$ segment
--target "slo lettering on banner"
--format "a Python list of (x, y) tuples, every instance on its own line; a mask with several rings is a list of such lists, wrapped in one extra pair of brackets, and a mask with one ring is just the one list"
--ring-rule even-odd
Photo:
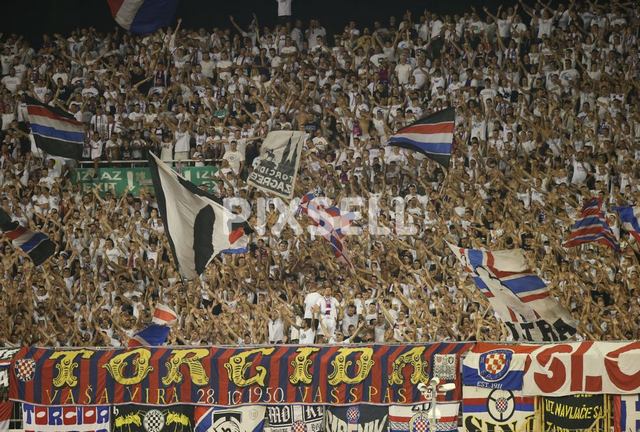
[(607, 395), (599, 394), (600, 395), (580, 394), (554, 398), (543, 397), (541, 402), (544, 427), (544, 431), (553, 432), (559, 432), (581, 430), (590, 430), (596, 426), (596, 430), (604, 431), (609, 430), (609, 413), (607, 401)]
[(561, 396), (586, 393), (593, 394), (636, 394), (640, 392), (640, 342), (590, 342), (565, 343), (541, 346), (533, 351), (530, 356), (530, 365), (526, 371), (524, 377), (523, 394), (531, 396), (541, 395), (554, 396)]
[(174, 405), (162, 407), (153, 407), (132, 404), (113, 407), (112, 421), (113, 427), (112, 432), (188, 432), (194, 430), (193, 423), (193, 406), (187, 405)]
[(296, 178), (306, 134), (298, 131), (275, 131), (269, 133), (262, 144), (257, 166), (253, 170), (247, 179), (247, 183), (267, 193), (289, 199), (293, 197)]
[(330, 407), (326, 410), (324, 422), (324, 432), (388, 432), (389, 411), (387, 407), (360, 404), (347, 407)]
[(456, 369), (461, 357), (473, 344), (469, 343), (438, 343), (413, 345), (305, 346), (279, 346), (240, 348), (207, 347), (177, 348), (140, 347), (114, 350), (22, 348), (13, 359), (10, 371), (10, 399), (41, 405), (111, 405), (134, 404), (163, 406), (185, 404), (215, 406), (307, 404), (351, 405), (361, 403), (390, 405), (415, 403), (422, 400), (416, 384), (429, 381), (436, 371), (443, 382), (456, 382), (456, 390), (447, 393), (446, 400), (461, 400), (461, 382)]
[(324, 406), (320, 405), (282, 405), (278, 406), (267, 406), (267, 425), (265, 428), (266, 432), (321, 432), (324, 413)]
[(224, 408), (216, 407), (214, 408), (197, 406), (194, 408), (195, 422), (195, 432), (218, 432), (222, 431), (245, 432), (259, 432), (263, 431), (265, 423), (265, 414), (266, 408), (263, 406), (246, 406), (231, 408)]
[(22, 408), (23, 428), (25, 432), (110, 432), (111, 407), (107, 406), (41, 406), (23, 403)]

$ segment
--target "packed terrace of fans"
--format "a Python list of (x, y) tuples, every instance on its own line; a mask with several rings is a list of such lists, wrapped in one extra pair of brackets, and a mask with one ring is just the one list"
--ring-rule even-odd
[[(60, 245), (56, 257), (37, 269), (4, 238), (2, 250), (0, 345), (121, 346), (147, 322), (154, 303), (163, 302), (177, 311), (180, 321), (169, 337), (172, 344), (322, 343), (469, 340), (507, 340), (510, 335), (447, 248), (444, 239), (463, 246), (494, 249), (525, 248), (530, 264), (579, 323), (579, 336), (593, 340), (639, 338), (638, 244), (622, 231), (612, 206), (640, 203), (639, 8), (638, 2), (584, 2), (547, 6), (542, 4), (469, 11), (461, 16), (401, 13), (372, 23), (349, 22), (342, 33), (331, 35), (315, 20), (270, 28), (261, 26), (256, 16), (231, 18), (228, 28), (167, 30), (144, 37), (82, 29), (67, 35), (44, 35), (37, 49), (15, 35), (0, 38), (2, 138), (0, 169), (1, 206), (24, 225), (46, 232)], [(253, 234), (249, 253), (216, 258), (199, 280), (182, 282), (176, 271), (151, 189), (136, 196), (83, 192), (71, 181), (73, 168), (33, 152), (22, 101), (26, 94), (68, 110), (88, 126), (85, 158), (104, 165), (107, 161), (144, 159), (150, 150), (165, 160), (188, 159), (219, 166), (215, 195), (255, 199), (263, 195), (244, 183), (264, 137), (272, 130), (305, 130), (309, 133), (299, 172), (296, 197), (313, 190), (336, 201), (345, 196), (378, 197), (383, 206), (377, 222), (393, 230), (397, 196), (405, 199), (408, 222), (419, 227), (416, 236), (377, 236), (367, 231), (345, 239), (354, 269), (341, 265), (324, 239), (294, 235), (288, 227), (278, 236), (269, 231), (280, 215), (270, 210), (264, 235)], [(399, 128), (449, 105), (456, 109), (455, 150), (448, 171), (418, 154), (385, 145), (388, 137)], [(594, 244), (566, 250), (561, 245), (585, 198), (602, 196), (612, 230), (620, 237), (621, 254)]]

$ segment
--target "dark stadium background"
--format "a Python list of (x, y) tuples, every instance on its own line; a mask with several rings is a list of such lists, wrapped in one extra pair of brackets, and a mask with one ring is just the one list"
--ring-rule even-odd
[[(113, 29), (115, 24), (111, 18), (106, 0), (3, 0), (0, 15), (0, 32), (22, 34), (37, 45), (41, 34), (55, 32), (68, 33), (75, 28), (93, 26), (102, 31)], [(408, 8), (415, 14), (420, 13), (426, 8), (431, 11), (439, 13), (458, 13), (469, 10), (472, 5), (482, 14), (482, 7), (487, 6), (494, 14), (499, 4), (514, 5), (516, 0), (452, 0), (430, 1), (403, 0), (293, 0), (293, 15), (306, 20), (312, 17), (319, 19), (329, 33), (340, 31), (348, 21), (352, 19), (367, 25), (383, 17), (394, 15), (398, 18)], [(210, 28), (216, 26), (231, 27), (227, 16), (233, 15), (243, 28), (249, 22), (252, 12), (256, 13), (261, 23), (267, 25), (275, 23), (277, 18), (276, 0), (181, 0), (176, 16), (183, 18), (183, 24), (188, 28), (201, 27)], [(530, 5), (534, 1), (527, 1)]]

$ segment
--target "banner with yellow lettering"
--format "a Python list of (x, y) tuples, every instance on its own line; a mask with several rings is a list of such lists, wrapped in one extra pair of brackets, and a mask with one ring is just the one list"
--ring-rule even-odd
[(413, 403), (422, 400), (416, 384), (429, 381), (435, 374), (443, 382), (456, 382), (456, 390), (447, 394), (447, 400), (458, 400), (462, 397), (459, 373), (460, 356), (472, 347), (473, 343), (436, 343), (409, 345), (314, 346), (278, 346), (243, 348), (200, 347), (186, 348), (155, 348), (143, 347), (115, 350), (22, 348), (12, 360), (10, 397), (15, 400), (42, 405), (115, 405), (133, 403), (150, 405), (187, 404), (222, 406), (245, 404), (288, 404), (295, 403), (341, 405), (364, 403), (392, 405)]
[(601, 431), (606, 431), (610, 430), (610, 417), (609, 396), (601, 394), (578, 394), (569, 396), (555, 397), (542, 397), (539, 405), (541, 409), (543, 426), (545, 431), (554, 432), (568, 432), (580, 430)]

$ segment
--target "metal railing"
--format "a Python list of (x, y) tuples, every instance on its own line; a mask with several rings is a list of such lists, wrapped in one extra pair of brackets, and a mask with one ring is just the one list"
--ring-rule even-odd
[[(131, 168), (136, 167), (144, 167), (148, 166), (148, 161), (145, 159), (138, 159), (136, 160), (122, 160), (100, 161), (98, 163), (98, 168), (108, 168), (127, 167)], [(180, 164), (184, 166), (195, 166), (195, 163), (203, 162), (207, 166), (220, 165), (223, 159), (187, 159), (185, 160), (165, 160), (164, 162), (171, 165)], [(78, 168), (93, 168), (95, 163), (92, 161), (78, 161)]]

